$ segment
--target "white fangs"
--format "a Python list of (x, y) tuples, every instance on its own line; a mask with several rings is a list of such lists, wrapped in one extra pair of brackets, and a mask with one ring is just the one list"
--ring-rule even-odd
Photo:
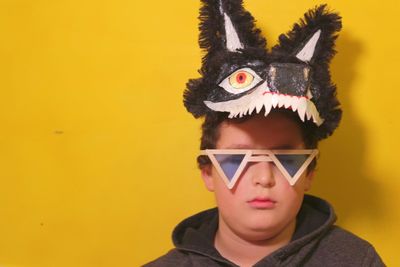
[(265, 111), (264, 116), (267, 116), (271, 110), (272, 108), (272, 107), (271, 103), (264, 103), (264, 105)]
[(278, 106), (280, 108), (282, 108), (285, 104), (286, 106), (286, 102), (285, 99), (286, 99), (284, 95), (279, 94), (278, 97), (279, 97)]
[(222, 102), (218, 102), (204, 101), (205, 105), (214, 111), (229, 112), (229, 118), (240, 117), (248, 114), (252, 114), (255, 110), (258, 115), (264, 106), (264, 115), (267, 116), (270, 112), (272, 108), (280, 107), (284, 107), (287, 109), (292, 109), (293, 112), (297, 112), (299, 117), (303, 121), (313, 119), (313, 122), (319, 126), (323, 123), (323, 119), (320, 116), (316, 108), (314, 103), (305, 97), (292, 96), (274, 93), (268, 91), (268, 90), (263, 83), (253, 92), (238, 99)]
[(312, 115), (310, 111), (307, 109), (306, 110), (306, 116), (307, 120), (310, 120)]
[(255, 102), (256, 111), (257, 115), (261, 110), (264, 104), (263, 102), (263, 98), (261, 97), (259, 98), (257, 98)]
[(302, 97), (298, 99), (298, 108), (297, 110), (298, 114), (302, 121), (304, 121), (306, 109), (307, 109), (307, 99), (303, 97)]
[(297, 111), (297, 110), (299, 103), (299, 98), (295, 96), (291, 96), (290, 99), (291, 97), (291, 107), (293, 111)]
[(287, 110), (291, 105), (291, 98), (289, 97), (285, 97), (283, 98), (284, 106)]
[(277, 106), (279, 102), (279, 98), (278, 94), (272, 94), (271, 101), (273, 107), (276, 108), (276, 106)]

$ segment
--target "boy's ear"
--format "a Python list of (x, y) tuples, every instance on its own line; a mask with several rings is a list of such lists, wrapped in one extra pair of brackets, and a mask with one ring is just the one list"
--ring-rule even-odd
[(315, 170), (310, 171), (312, 172), (307, 173), (306, 177), (304, 178), (306, 179), (304, 189), (305, 192), (309, 191), (311, 188), (314, 177)]
[(211, 192), (215, 191), (214, 190), (214, 184), (212, 174), (212, 165), (210, 164), (207, 165), (202, 167), (201, 170), (201, 175), (204, 183), (207, 189)]

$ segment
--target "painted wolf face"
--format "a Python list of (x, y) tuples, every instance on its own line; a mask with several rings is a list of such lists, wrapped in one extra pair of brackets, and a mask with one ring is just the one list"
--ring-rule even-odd
[(255, 28), (253, 17), (243, 7), (242, 0), (202, 0), (202, 7), (200, 11), (200, 46), (206, 53), (202, 60), (201, 78), (189, 80), (184, 95), (184, 103), (187, 109), (197, 118), (215, 112), (226, 112), (230, 118), (243, 116), (262, 112), (266, 117), (273, 108), (285, 108), (297, 113), (302, 121), (313, 121), (318, 128), (317, 133), (319, 139), (329, 136), (337, 126), (341, 117), (341, 112), (336, 95), (336, 87), (330, 81), (329, 62), (335, 53), (334, 42), (341, 27), (341, 19), (337, 14), (328, 12), (325, 4), (307, 12), (299, 23), (295, 24), (290, 32), (279, 37), (279, 43), (268, 52), (266, 45), (266, 40), (262, 37), (259, 29)]

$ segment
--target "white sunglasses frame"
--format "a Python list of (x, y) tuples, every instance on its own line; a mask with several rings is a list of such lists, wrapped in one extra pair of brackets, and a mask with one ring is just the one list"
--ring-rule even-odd
[[(294, 185), (312, 161), (319, 153), (317, 149), (278, 150), (256, 149), (207, 149), (203, 150), (200, 150), (200, 155), (207, 155), (220, 176), (223, 180), (229, 189), (232, 189), (241, 175), (244, 169), (248, 162), (273, 162), (276, 166), (281, 172), (291, 186), (295, 186)], [(221, 167), (214, 154), (229, 154), (244, 155), (243, 159), (231, 180), (228, 179)], [(288, 172), (276, 157), (275, 154), (283, 155), (304, 154), (308, 154), (309, 156), (307, 159), (299, 169), (293, 177)]]

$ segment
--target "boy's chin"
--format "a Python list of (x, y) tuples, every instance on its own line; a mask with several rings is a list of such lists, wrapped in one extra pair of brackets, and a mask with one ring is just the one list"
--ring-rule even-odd
[(290, 236), (294, 233), (295, 225), (296, 224), (295, 219), (288, 222), (272, 222), (266, 223), (266, 220), (251, 221), (247, 221), (247, 223), (241, 227), (243, 229), (238, 229), (236, 234), (240, 236), (243, 240), (250, 242), (266, 242), (273, 241), (277, 239), (282, 239), (280, 238), (286, 236)]

